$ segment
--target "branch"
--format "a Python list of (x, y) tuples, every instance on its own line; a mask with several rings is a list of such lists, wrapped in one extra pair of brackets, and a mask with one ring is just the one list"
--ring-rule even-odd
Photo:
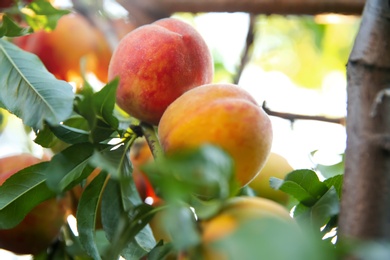
[(254, 31), (255, 25), (255, 20), (256, 16), (254, 14), (250, 14), (250, 17), (248, 30), (247, 34), (245, 47), (242, 55), (240, 65), (235, 76), (234, 81), (235, 84), (238, 84), (240, 78), (244, 69), (248, 62), (249, 58), (249, 51), (251, 47), (253, 44), (255, 35)]
[(136, 6), (145, 13), (154, 14), (158, 11), (163, 13), (188, 12), (196, 13), (201, 12), (245, 12), (257, 14), (295, 14), (299, 15), (308, 14), (313, 15), (323, 13), (338, 13), (360, 15), (362, 12), (365, 0), (315, 0), (317, 1), (309, 0), (244, 0), (195, 0), (191, 1), (185, 0), (118, 0), (124, 7), (130, 11), (129, 6)]
[(270, 116), (274, 116), (289, 120), (293, 123), (296, 120), (310, 120), (321, 121), (330, 123), (334, 123), (344, 125), (346, 120), (345, 117), (335, 118), (331, 118), (322, 116), (318, 116), (302, 115), (290, 113), (272, 111), (266, 106), (266, 102), (264, 102), (262, 106), (263, 110)]

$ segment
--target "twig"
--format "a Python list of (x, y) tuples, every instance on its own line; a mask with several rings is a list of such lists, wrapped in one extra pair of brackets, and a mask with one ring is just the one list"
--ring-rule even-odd
[(237, 72), (234, 79), (234, 84), (238, 84), (240, 78), (245, 67), (248, 62), (249, 58), (249, 51), (254, 41), (254, 32), (255, 20), (256, 16), (254, 14), (250, 14), (249, 26), (247, 34), (245, 47), (242, 55), (241, 58), (240, 64), (237, 70)]
[(274, 116), (289, 120), (292, 124), (296, 120), (310, 120), (321, 121), (325, 122), (332, 123), (340, 124), (345, 126), (345, 121), (346, 121), (345, 117), (333, 118), (326, 117), (322, 116), (316, 116), (304, 115), (289, 113), (272, 111), (266, 106), (266, 102), (263, 102), (262, 109), (270, 116)]

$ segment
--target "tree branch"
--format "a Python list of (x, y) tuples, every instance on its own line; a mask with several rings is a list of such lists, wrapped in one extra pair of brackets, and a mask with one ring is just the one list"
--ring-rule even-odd
[(297, 120), (312, 120), (338, 124), (345, 125), (345, 117), (337, 118), (332, 118), (321, 116), (316, 116), (304, 115), (289, 113), (272, 111), (266, 106), (266, 102), (264, 102), (262, 106), (263, 110), (270, 116), (274, 116), (282, 118), (291, 121), (292, 123), (296, 121)]

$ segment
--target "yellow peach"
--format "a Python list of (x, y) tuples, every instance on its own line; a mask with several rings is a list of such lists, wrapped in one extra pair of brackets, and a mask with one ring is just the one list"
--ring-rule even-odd
[(218, 146), (225, 150), (233, 159), (235, 166), (235, 174), (236, 178), (242, 186), (248, 184), (259, 172), (263, 166), (270, 152), (272, 141), (272, 127), (271, 122), (268, 116), (256, 102), (251, 95), (241, 88), (232, 84), (207, 84), (188, 91), (172, 103), (166, 110), (161, 119), (158, 129), (158, 134), (163, 150), (167, 153), (177, 152), (183, 149), (194, 148), (206, 143)]

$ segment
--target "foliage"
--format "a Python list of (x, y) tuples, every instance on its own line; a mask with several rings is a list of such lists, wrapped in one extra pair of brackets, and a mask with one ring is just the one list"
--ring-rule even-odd
[[(96, 167), (102, 170), (84, 190), (79, 201), (76, 214), (78, 235), (68, 226), (64, 227), (63, 237), (46, 252), (35, 259), (72, 259), (116, 259), (122, 256), (126, 259), (160, 259), (173, 255), (183, 255), (196, 260), (202, 252), (202, 242), (201, 223), (215, 216), (230, 197), (253, 194), (248, 186), (240, 189), (233, 176), (234, 164), (231, 158), (219, 147), (208, 145), (174, 154), (160, 157), (142, 167), (155, 188), (158, 196), (165, 200), (162, 204), (150, 205), (141, 198), (133, 178), (133, 166), (129, 158), (129, 153), (136, 139), (146, 135), (145, 128), (140, 122), (126, 115), (114, 105), (118, 79), (109, 82), (97, 91), (92, 88), (89, 82), (85, 81), (82, 90), (75, 94), (68, 83), (57, 79), (47, 71), (37, 57), (18, 48), (8, 41), (6, 37), (22, 36), (40, 28), (53, 28), (57, 19), (68, 11), (59, 11), (43, 0), (38, 0), (25, 7), (31, 10), (24, 19), (31, 27), (21, 27), (8, 16), (4, 16), (0, 28), (0, 106), (20, 118), (26, 126), (31, 127), (36, 135), (34, 142), (45, 148), (52, 148), (62, 141), (67, 147), (59, 151), (48, 161), (25, 168), (14, 175), (0, 187), (0, 229), (11, 228), (18, 224), (30, 210), (43, 201), (54, 196), (60, 196), (78, 185), (84, 185)], [(269, 185), (290, 195), (292, 200), (292, 214), (302, 231), (297, 234), (297, 229), (274, 220), (255, 220), (246, 222), (232, 233), (216, 243), (216, 247), (221, 247), (234, 259), (260, 259), (287, 259), (291, 260), (314, 259), (337, 259), (348, 250), (335, 243), (332, 239), (337, 236), (337, 226), (343, 177), (340, 171), (344, 165), (339, 164), (328, 168), (319, 165), (318, 169), (325, 178), (321, 182), (318, 171), (304, 169), (291, 172), (283, 180), (271, 178)], [(157, 213), (165, 212), (164, 225), (174, 239), (170, 242), (156, 241), (149, 223)], [(302, 32), (301, 40), (325, 45), (327, 27), (319, 26), (313, 29), (313, 23), (303, 19), (304, 24), (313, 31), (309, 36), (308, 31)], [(157, 143), (153, 148), (154, 155), (162, 153)], [(101, 216), (102, 229), (96, 229), (96, 223)], [(155, 130), (151, 125), (148, 134), (155, 138)], [(319, 58), (322, 54), (308, 52), (312, 57)], [(281, 22), (275, 19), (269, 19), (270, 24)], [(285, 33), (284, 29), (280, 32), (265, 32), (270, 33)], [(308, 85), (316, 85), (309, 79)]]

